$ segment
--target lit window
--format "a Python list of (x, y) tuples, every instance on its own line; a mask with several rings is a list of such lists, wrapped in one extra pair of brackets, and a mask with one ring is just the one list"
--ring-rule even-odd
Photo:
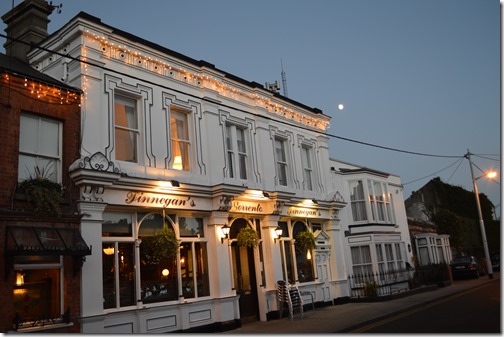
[(291, 226), (292, 230), (289, 231), (289, 222), (278, 222), (278, 226), (282, 229), (282, 236), (280, 241), (282, 258), (282, 268), (284, 280), (288, 280), (292, 285), (297, 281), (301, 283), (306, 282), (310, 282), (315, 280), (314, 263), (314, 251), (305, 247), (296, 246), (295, 241), (296, 236), (301, 233), (309, 230), (308, 226), (302, 221), (297, 221)]
[(15, 281), (13, 293), (13, 299), (14, 305), (17, 315), (13, 322), (16, 330), (59, 323), (63, 322), (64, 310), (62, 259), (60, 256), (21, 256), (15, 258)]
[(172, 161), (172, 169), (179, 170), (183, 170), (187, 171), (190, 170), (190, 164), (189, 155), (190, 145), (187, 121), (187, 113), (186, 113), (173, 108), (170, 111), (170, 125), (171, 139)]
[(43, 177), (55, 182), (61, 182), (61, 153), (62, 123), (57, 121), (28, 114), (21, 114), (20, 119), (19, 156), (18, 175), (18, 181), (38, 177)]
[(138, 145), (137, 143), (139, 135), (138, 121), (136, 104), (136, 100), (115, 94), (115, 108), (114, 112), (115, 128), (115, 156), (116, 160), (132, 162), (138, 162)]

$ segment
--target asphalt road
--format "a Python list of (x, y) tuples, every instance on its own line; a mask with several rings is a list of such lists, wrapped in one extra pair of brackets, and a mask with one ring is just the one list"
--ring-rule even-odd
[(407, 312), (402, 313), (392, 317), (363, 326), (351, 332), (358, 333), (501, 333), (501, 299), (500, 282), (491, 282), (481, 287), (467, 290), (436, 302), (419, 307)]

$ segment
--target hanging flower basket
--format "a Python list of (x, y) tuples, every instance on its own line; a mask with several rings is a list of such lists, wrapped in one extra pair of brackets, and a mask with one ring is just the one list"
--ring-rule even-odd
[(143, 238), (141, 245), (141, 250), (142, 258), (146, 263), (153, 264), (159, 263), (162, 259), (169, 258), (175, 258), (179, 249), (179, 243), (176, 236), (175, 232), (171, 229), (165, 224), (162, 230), (154, 235), (149, 237)]
[(249, 227), (245, 227), (247, 228), (241, 228), (236, 237), (238, 246), (245, 247), (251, 247), (253, 248), (258, 246), (259, 244), (259, 238), (257, 232), (253, 229)]
[(314, 236), (312, 232), (308, 231), (304, 231), (297, 234), (294, 239), (295, 239), (295, 248), (298, 253), (303, 253), (307, 251), (309, 249), (314, 249), (316, 245), (316, 241)]

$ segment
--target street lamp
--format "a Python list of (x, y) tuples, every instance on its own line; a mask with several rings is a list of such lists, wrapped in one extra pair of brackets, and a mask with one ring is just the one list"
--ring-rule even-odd
[(483, 177), (494, 178), (498, 174), (494, 171), (489, 172), (482, 176), (475, 178), (473, 171), (473, 165), (471, 159), (471, 155), (468, 148), (466, 157), (469, 161), (471, 174), (478, 212), (480, 227), (482, 238), (485, 257), (487, 264), (488, 275), (489, 279), (493, 279), (493, 271), (490, 258), (487, 241), (484, 223), (482, 215), (478, 189), (477, 187), (476, 180)]

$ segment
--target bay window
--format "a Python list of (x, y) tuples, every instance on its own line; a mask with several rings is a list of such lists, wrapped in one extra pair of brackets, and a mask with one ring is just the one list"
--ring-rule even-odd
[(391, 224), (395, 222), (392, 199), (392, 195), (388, 191), (387, 183), (371, 179), (367, 180), (363, 179), (364, 180), (354, 180), (349, 182), (351, 207), (353, 220), (357, 222), (387, 223)]
[(372, 262), (371, 258), (370, 245), (364, 246), (357, 246), (351, 247), (352, 270), (354, 275), (369, 275), (373, 272), (372, 267)]

